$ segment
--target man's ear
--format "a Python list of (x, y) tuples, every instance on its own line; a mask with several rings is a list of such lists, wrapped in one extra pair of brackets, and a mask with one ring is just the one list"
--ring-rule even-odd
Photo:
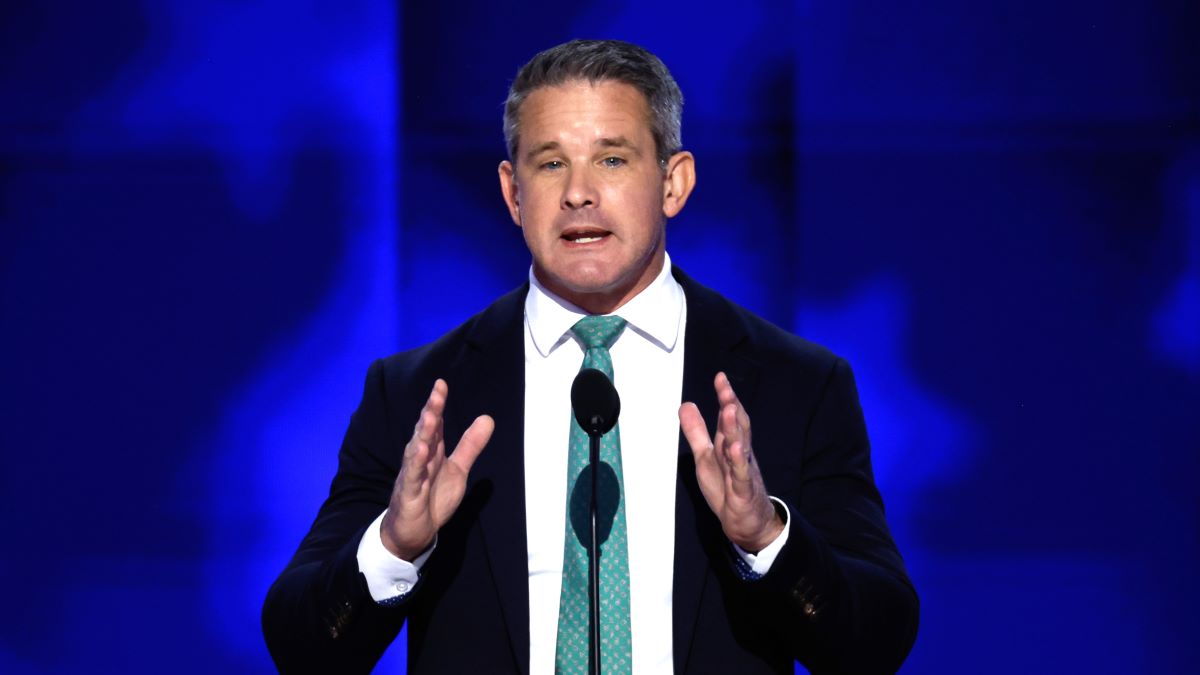
[(691, 152), (680, 151), (670, 157), (665, 168), (664, 174), (663, 213), (668, 218), (672, 218), (682, 210), (695, 184), (696, 179), (694, 158)]
[(503, 198), (507, 206), (514, 224), (520, 227), (521, 223), (519, 201), (519, 187), (515, 175), (515, 167), (510, 161), (506, 160), (499, 163), (498, 172)]

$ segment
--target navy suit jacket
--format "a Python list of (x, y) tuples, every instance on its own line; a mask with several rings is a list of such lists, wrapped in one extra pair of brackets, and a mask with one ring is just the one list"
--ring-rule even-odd
[[(367, 672), (408, 620), (409, 673), (528, 673), (529, 623), (523, 458), (524, 416), (523, 304), (528, 285), (511, 292), (433, 344), (376, 361), (369, 370), (362, 402), (350, 421), (329, 495), (298, 551), (269, 591), (263, 610), (264, 635), (277, 667), (286, 672)], [(794, 658), (814, 672), (895, 672), (916, 639), (918, 600), (888, 530), (871, 470), (866, 430), (849, 365), (825, 349), (789, 334), (675, 271), (688, 303), (682, 399), (696, 403), (712, 431), (718, 407), (712, 383), (717, 371), (726, 371), (752, 421), (754, 450), (769, 493), (788, 503), (792, 518), (789, 540), (765, 577), (746, 582), (735, 572), (732, 549), (700, 493), (689, 446), (681, 435), (676, 489), (672, 648), (677, 673), (792, 673)], [(451, 385), (444, 419), (446, 446), (451, 449), (476, 415), (491, 414), (496, 423), (494, 435), (472, 469), (462, 505), (442, 530), (416, 588), (396, 607), (374, 603), (356, 563), (357, 546), (367, 526), (387, 507), (404, 448), (433, 381), (440, 376)]]

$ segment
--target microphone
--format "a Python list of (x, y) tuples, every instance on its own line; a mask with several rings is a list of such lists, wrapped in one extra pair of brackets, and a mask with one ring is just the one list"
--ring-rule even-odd
[(597, 504), (598, 477), (600, 464), (599, 454), (601, 437), (615, 426), (620, 410), (619, 395), (608, 376), (595, 368), (585, 368), (578, 373), (571, 387), (571, 402), (576, 421), (589, 437), (589, 449), (591, 486), (589, 502), (590, 544), (588, 549), (590, 618), (589, 624), (589, 671), (594, 675), (601, 674), (600, 621), (599, 545), (598, 539)]
[(611, 430), (616, 423), (620, 412), (620, 402), (618, 393), (609, 378), (602, 372), (593, 368), (584, 368), (577, 374), (571, 389), (571, 401), (576, 420), (586, 433), (592, 437), (599, 437)]

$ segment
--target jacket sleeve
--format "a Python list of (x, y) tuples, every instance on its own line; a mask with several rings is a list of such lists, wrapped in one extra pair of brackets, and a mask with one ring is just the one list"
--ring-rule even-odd
[(339, 465), (328, 496), (294, 556), (267, 593), (262, 616), (264, 636), (273, 660), (281, 672), (369, 672), (399, 631), (407, 615), (407, 601), (394, 606), (380, 606), (371, 597), (357, 561), (357, 547), (368, 525), (387, 507), (403, 450), (388, 415), (383, 361), (377, 361), (369, 368), (362, 401), (353, 415), (339, 455)]
[(885, 522), (882, 500), (874, 484), (866, 429), (853, 376), (847, 362), (836, 358), (804, 433), (802, 461), (798, 484), (780, 486), (784, 491), (776, 495), (786, 502), (792, 515), (789, 539), (765, 577), (745, 585), (757, 606), (767, 611), (769, 630), (778, 630), (794, 656), (813, 673), (889, 673), (898, 670), (915, 641), (919, 612), (917, 596)]

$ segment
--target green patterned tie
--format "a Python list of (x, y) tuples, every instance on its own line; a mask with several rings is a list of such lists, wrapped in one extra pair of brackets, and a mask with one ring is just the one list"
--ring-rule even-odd
[[(631, 673), (631, 636), (629, 606), (629, 581), (619, 424), (601, 437), (600, 464), (597, 473), (597, 527), (600, 552), (599, 556), (601, 661), (604, 673)], [(591, 473), (589, 469), (589, 438), (572, 413), (568, 473), (568, 497), (563, 572), (555, 665), (558, 674), (583, 674), (589, 672), (589, 648), (588, 547), (590, 543), (589, 503), (591, 488)], [(613, 378), (612, 361), (608, 350), (627, 323), (618, 316), (588, 316), (575, 324), (572, 330), (586, 348), (582, 368), (594, 368)]]

